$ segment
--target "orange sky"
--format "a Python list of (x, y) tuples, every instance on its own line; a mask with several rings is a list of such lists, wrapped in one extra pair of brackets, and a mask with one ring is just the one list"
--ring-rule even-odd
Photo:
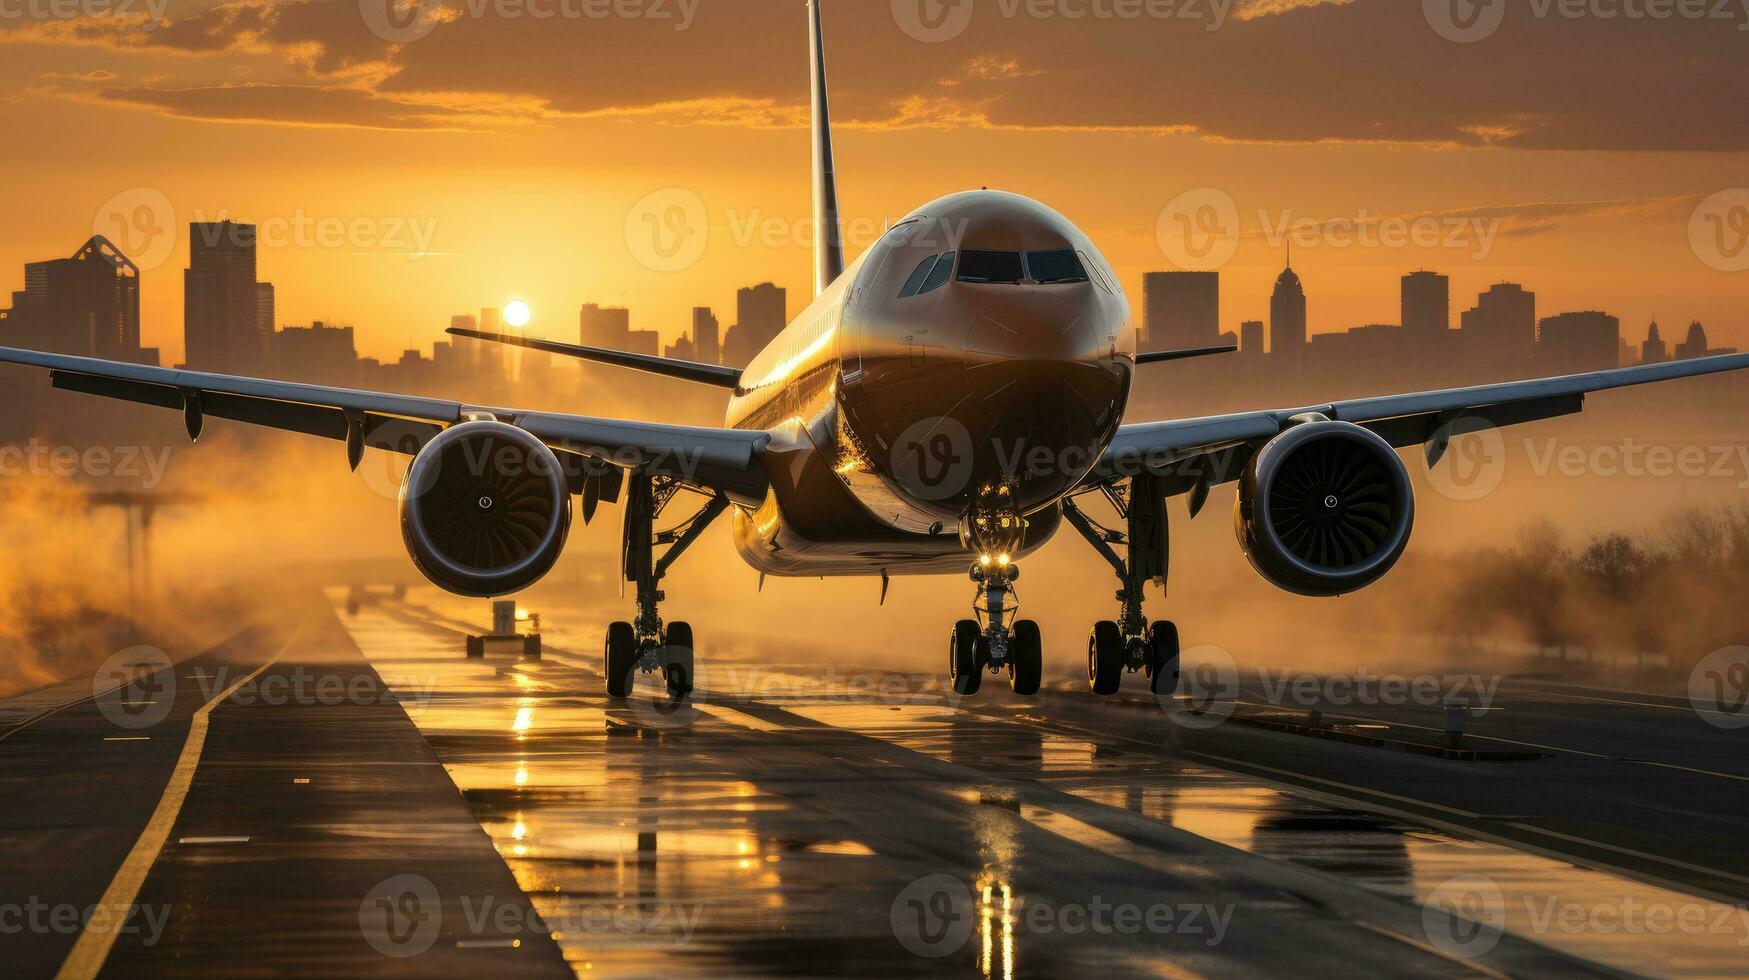
[[(1295, 239), (1315, 331), (1397, 320), (1396, 277), (1423, 266), (1452, 274), (1455, 315), (1491, 282), (1512, 278), (1539, 292), (1541, 313), (1596, 307), (1618, 314), (1635, 341), (1655, 315), (1675, 340), (1691, 318), (1705, 321), (1717, 344), (1749, 345), (1743, 307), (1749, 198), (1713, 197), (1749, 182), (1749, 36), (1744, 21), (1537, 18), (1531, 3), (1511, 3), (1498, 32), (1472, 44), (1448, 40), (1407, 0), (1181, 0), (1173, 16), (1118, 17), (1119, 0), (977, 0), (962, 24), (955, 5), (939, 8), (949, 37), (917, 38), (916, 0), (829, 0), (826, 13), (837, 117), (840, 183), (854, 250), (874, 226), (943, 193), (983, 185), (1030, 194), (1067, 213), (1100, 242), (1139, 300), (1140, 273), (1185, 260), (1176, 217), (1217, 216), (1238, 247), (1222, 266), (1225, 327), (1267, 315), (1267, 290), (1281, 264), (1283, 223), (1418, 219), (1444, 241), (1427, 246), (1341, 242), (1345, 226)], [(249, 0), (221, 5), (157, 0), (167, 24), (96, 12), (73, 20), (0, 16), (0, 126), (14, 138), (0, 160), (0, 295), (22, 287), (23, 262), (68, 254), (96, 228), (147, 263), (144, 340), (179, 358), (187, 221), (224, 215), (264, 223), (261, 277), (277, 283), (281, 323), (323, 319), (356, 325), (363, 354), (387, 357), (438, 338), (450, 315), (522, 297), (536, 310), (531, 332), (571, 338), (583, 301), (631, 305), (634, 327), (679, 334), (693, 305), (713, 305), (728, 325), (735, 287), (769, 279), (790, 288), (793, 312), (809, 287), (805, 16), (794, 0), (618, 0), (633, 16), (537, 16), (532, 10), (591, 10), (589, 0), (460, 0), (424, 12), (417, 40), (390, 44), (369, 29), (370, 0)], [(651, 260), (645, 210), (661, 223), (678, 203), (703, 252)]]

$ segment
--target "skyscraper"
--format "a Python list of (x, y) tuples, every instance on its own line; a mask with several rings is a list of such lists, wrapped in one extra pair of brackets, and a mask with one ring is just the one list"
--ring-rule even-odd
[(1302, 358), (1307, 338), (1307, 299), (1299, 276), (1291, 269), (1291, 256), (1289, 263), (1276, 281), (1271, 300), (1270, 343), (1270, 355), (1282, 363), (1298, 364)]
[(276, 294), (274, 284), (265, 282), (257, 282), (256, 290), (257, 329), (263, 337), (271, 337), (277, 328), (276, 311)]
[(693, 310), (691, 335), (695, 360), (710, 364), (721, 364), (721, 343), (718, 320), (708, 307), (698, 307)]
[[(503, 384), (510, 380), (510, 369), (509, 346), (494, 342), (470, 341), (478, 346), (478, 370), (480, 379), (487, 385)], [(499, 334), (504, 332), (502, 310), (498, 308), (488, 308), (480, 310), (480, 332)]]
[(1148, 272), (1144, 277), (1144, 338), (1141, 346), (1143, 351), (1156, 351), (1207, 347), (1219, 344), (1219, 272)]
[(216, 223), (193, 223), (190, 227), (190, 264), (185, 273), (185, 359), (190, 368), (234, 372), (252, 369), (265, 349), (259, 326), (256, 285), (256, 226), (225, 221)]
[(752, 287), (740, 289), (737, 294), (737, 322), (730, 331), (724, 344), (723, 363), (742, 368), (781, 332), (787, 323), (787, 291), (768, 282)]
[(579, 316), (579, 341), (580, 345), (617, 350), (626, 350), (630, 331), (630, 310), (623, 308), (603, 307), (593, 303), (582, 305)]
[(11, 329), (16, 332), (16, 341), (42, 350), (127, 361), (143, 361), (140, 340), (140, 301), (138, 268), (102, 236), (91, 238), (70, 257), (25, 265), (26, 291), (16, 295)]
[(1688, 359), (1706, 356), (1709, 349), (1707, 336), (1703, 325), (1697, 321), (1692, 323), (1688, 329), (1685, 339), (1675, 350), (1675, 359)]
[(1419, 337), (1430, 333), (1450, 330), (1450, 277), (1429, 271), (1418, 271), (1402, 277), (1400, 295), (1401, 324), (1413, 336)]
[(1462, 341), (1467, 359), (1474, 369), (1495, 375), (1521, 376), (1530, 370), (1537, 350), (1536, 294), (1514, 283), (1497, 283), (1478, 296), (1476, 306), (1461, 315)]
[(1641, 345), (1640, 360), (1641, 364), (1655, 364), (1669, 360), (1668, 346), (1661, 337), (1659, 325), (1654, 321), (1650, 324), (1646, 341)]
[(1243, 321), (1240, 330), (1240, 355), (1249, 357), (1265, 353), (1266, 324), (1262, 321)]
[(1583, 311), (1560, 314), (1540, 320), (1537, 353), (1538, 369), (1554, 374), (1560, 374), (1609, 369), (1620, 366), (1620, 327), (1618, 318), (1596, 311)]

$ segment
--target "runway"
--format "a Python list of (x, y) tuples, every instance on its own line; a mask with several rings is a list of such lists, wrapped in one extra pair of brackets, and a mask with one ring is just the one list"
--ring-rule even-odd
[[(801, 976), (1234, 976), (1368, 972), (1393, 976), (1742, 975), (1749, 940), (1746, 776), (1739, 733), (1711, 725), (1675, 700), (1526, 679), (1503, 679), (1468, 742), (1537, 755), (1520, 762), (1461, 761), (1258, 726), (1321, 709), (1326, 727), (1390, 741), (1441, 742), (1439, 706), (1288, 697), (1278, 675), (1241, 671), (1237, 701), (1195, 714), (1134, 692), (1107, 702), (1068, 688), (1022, 702), (994, 678), (973, 698), (954, 697), (940, 677), (815, 664), (702, 661), (695, 703), (676, 711), (647, 691), (625, 703), (604, 698), (590, 611), (549, 607), (543, 659), (462, 657), (463, 634), (481, 629), (484, 605), (421, 589), (348, 608), (346, 589), (330, 589), (196, 657), (96, 696), (88, 679), (0, 703), (1, 932), (16, 975)], [(108, 905), (119, 928), (103, 928), (89, 909)]]

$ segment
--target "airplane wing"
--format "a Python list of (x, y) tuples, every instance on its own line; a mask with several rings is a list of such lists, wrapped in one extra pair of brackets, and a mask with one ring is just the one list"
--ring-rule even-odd
[(1485, 426), (1503, 426), (1578, 413), (1590, 392), (1749, 368), (1749, 354), (1733, 354), (1608, 370), (1575, 375), (1344, 401), (1313, 406), (1122, 426), (1087, 482), (1096, 486), (1145, 471), (1162, 477), (1166, 493), (1180, 493), (1237, 479), (1255, 448), (1283, 431), (1294, 417), (1313, 412), (1368, 427), (1396, 448), (1426, 444), (1430, 459), (1437, 462), (1451, 434)]
[(412, 455), (445, 428), (479, 417), (491, 417), (523, 428), (560, 453), (622, 468), (639, 467), (708, 490), (717, 490), (748, 502), (763, 498), (765, 480), (756, 453), (769, 437), (763, 432), (681, 426), (477, 406), (448, 400), (172, 369), (20, 349), (0, 348), (0, 361), (49, 369), (54, 387), (184, 412), (189, 437), (198, 439), (206, 415), (347, 442), (349, 462), (356, 467), (365, 446)]

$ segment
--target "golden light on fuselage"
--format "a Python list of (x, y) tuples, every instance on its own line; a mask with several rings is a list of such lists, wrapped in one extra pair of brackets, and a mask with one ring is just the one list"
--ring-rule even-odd
[(504, 323), (510, 327), (519, 329), (527, 325), (533, 316), (531, 310), (526, 302), (519, 300), (513, 300), (505, 305), (502, 312)]

